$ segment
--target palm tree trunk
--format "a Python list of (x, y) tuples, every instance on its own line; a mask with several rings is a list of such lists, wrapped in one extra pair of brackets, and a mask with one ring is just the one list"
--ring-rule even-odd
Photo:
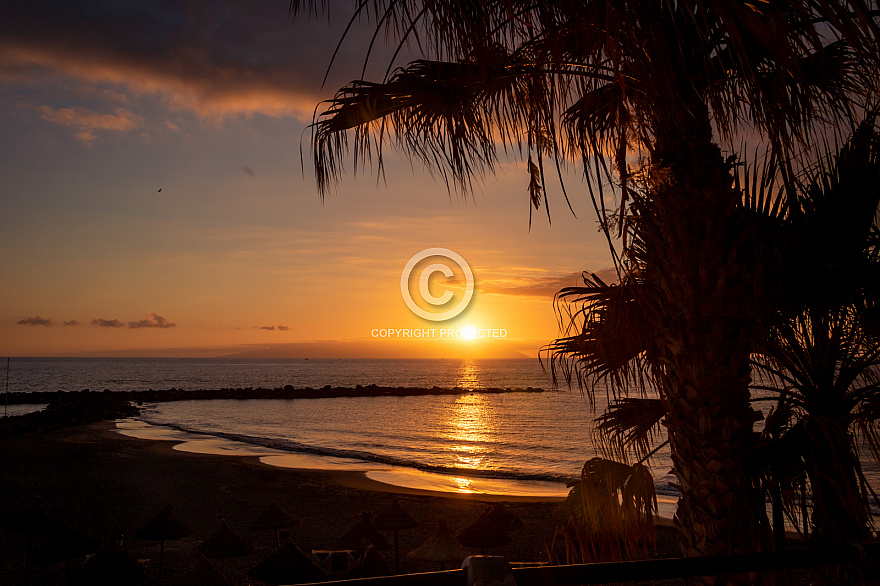
[[(674, 467), (681, 493), (676, 519), (684, 554), (688, 557), (759, 551), (765, 547), (766, 514), (761, 497), (746, 471), (746, 456), (753, 440), (752, 426), (754, 419), (749, 399), (751, 337), (756, 317), (749, 251), (754, 242), (748, 223), (743, 221), (740, 196), (732, 187), (731, 168), (712, 141), (708, 115), (702, 103), (694, 100), (677, 110), (666, 126), (670, 134), (657, 137), (658, 149), (653, 153), (651, 196), (635, 206), (643, 247), (637, 247), (649, 292), (645, 311), (656, 339), (651, 350), (660, 389), (670, 407), (666, 420)], [(746, 582), (746, 578), (733, 576), (716, 580), (712, 576), (703, 580), (710, 584)]]
[(842, 424), (827, 419), (822, 426), (815, 420), (807, 421), (808, 434), (821, 439), (817, 442), (818, 453), (808, 461), (807, 473), (810, 481), (813, 502), (812, 521), (816, 541), (825, 544), (844, 545), (863, 542), (869, 535), (869, 512), (867, 504), (862, 497), (854, 470), (855, 464), (850, 461), (853, 457), (850, 447), (851, 439), (846, 429), (846, 421)]

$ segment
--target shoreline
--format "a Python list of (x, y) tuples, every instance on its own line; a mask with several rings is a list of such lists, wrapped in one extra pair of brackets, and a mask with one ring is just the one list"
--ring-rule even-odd
[(534, 502), (562, 502), (568, 494), (568, 489), (563, 482), (543, 481), (487, 477), (483, 474), (468, 476), (466, 470), (449, 471), (430, 471), (356, 459), (288, 451), (246, 443), (226, 437), (186, 431), (173, 427), (153, 424), (135, 418), (117, 421), (111, 430), (126, 436), (149, 441), (174, 442), (170, 449), (191, 453), (254, 458), (263, 465), (286, 469), (354, 472), (360, 486), (370, 486), (377, 490), (387, 487), (385, 491), (409, 490), (411, 494), (480, 496), (505, 499), (522, 498)]
[[(349, 487), (390, 493), (445, 497), (480, 498), (489, 502), (517, 501), (522, 502), (563, 502), (569, 492), (564, 483), (522, 480), (486, 478), (479, 476), (469, 477), (463, 469), (454, 474), (448, 474), (336, 457), (289, 452), (256, 446), (221, 437), (185, 431), (170, 427), (151, 424), (135, 418), (131, 427), (120, 428), (118, 420), (112, 431), (147, 441), (175, 442), (169, 449), (193, 453), (253, 458), (255, 462), (265, 466), (299, 470), (322, 470), (336, 473), (338, 481)], [(677, 503), (676, 497), (658, 496), (658, 511), (657, 524), (671, 527)]]
[[(317, 472), (326, 473), (329, 478), (345, 487), (389, 494), (401, 494), (439, 498), (459, 498), (489, 502), (560, 503), (565, 500), (565, 496), (532, 495), (435, 490), (399, 485), (374, 479), (368, 476), (369, 472), (390, 467), (365, 462), (362, 469), (353, 468), (351, 463), (331, 464), (327, 467), (303, 465), (299, 466), (274, 464), (266, 459), (276, 457), (285, 458), (289, 453), (270, 449), (254, 449), (254, 453), (243, 453), (223, 448), (223, 444), (237, 444), (247, 449), (256, 448), (246, 444), (212, 436), (204, 436), (210, 439), (203, 442), (198, 439), (199, 434), (168, 429), (181, 435), (177, 437), (144, 437), (140, 435), (131, 435), (124, 429), (120, 429), (117, 422), (107, 421), (95, 425), (96, 429), (106, 433), (117, 434), (123, 437), (157, 444), (153, 449), (161, 453), (187, 453), (195, 455), (217, 456), (224, 458), (237, 458), (247, 463), (268, 468), (304, 472)], [(303, 460), (317, 462), (338, 459), (327, 457), (304, 455)], [(200, 443), (207, 444), (204, 451), (197, 448)], [(263, 451), (278, 452), (268, 456), (261, 453)], [(183, 434), (195, 437), (192, 439), (181, 437)], [(161, 428), (164, 426), (148, 425), (153, 428)], [(189, 446), (181, 449), (184, 444)]]

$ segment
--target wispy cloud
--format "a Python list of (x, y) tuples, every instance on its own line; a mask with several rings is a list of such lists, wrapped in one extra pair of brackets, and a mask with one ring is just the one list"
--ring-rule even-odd
[(164, 329), (176, 327), (176, 323), (171, 322), (164, 317), (154, 312), (153, 312), (144, 319), (138, 321), (128, 322), (128, 329), (151, 328), (160, 328)]
[[(563, 288), (583, 285), (582, 272), (574, 272), (554, 277), (520, 277), (508, 279), (495, 279), (481, 280), (478, 285), (481, 294), (490, 294), (542, 298), (551, 298)], [(613, 283), (617, 281), (616, 271), (612, 268), (592, 271), (607, 283)]]
[(43, 318), (38, 315), (36, 316), (28, 317), (17, 322), (18, 325), (41, 326), (50, 326), (54, 325), (54, 321), (49, 318)]
[(290, 327), (285, 325), (265, 325), (263, 326), (254, 326), (258, 329), (269, 331), (281, 331), (286, 332), (290, 331)]
[(94, 318), (91, 322), (92, 325), (101, 327), (106, 328), (124, 328), (125, 324), (121, 321), (117, 319), (110, 320), (102, 318)]
[(96, 139), (98, 130), (117, 132), (125, 132), (141, 126), (143, 122), (142, 118), (123, 108), (116, 108), (112, 114), (100, 114), (82, 107), (78, 107), (55, 109), (49, 106), (43, 106), (38, 108), (43, 119), (49, 122), (72, 128), (75, 132), (74, 137), (86, 143), (90, 143)]
[(64, 326), (72, 326), (79, 325), (79, 323), (78, 321), (74, 319), (75, 320), (65, 321), (61, 324)]

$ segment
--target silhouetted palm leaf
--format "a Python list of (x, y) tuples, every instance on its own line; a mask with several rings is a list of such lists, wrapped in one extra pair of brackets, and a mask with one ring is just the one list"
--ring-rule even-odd
[(656, 545), (656, 535), (653, 522), (657, 507), (653, 478), (645, 466), (638, 464), (631, 466), (610, 460), (594, 458), (585, 463), (580, 480), (575, 482), (565, 502), (560, 506), (557, 532), (565, 537), (569, 563), (585, 563), (620, 559), (625, 552), (629, 556), (644, 555)]
[(641, 295), (637, 290), (642, 286), (632, 277), (617, 285), (606, 285), (597, 275), (583, 276), (585, 286), (565, 288), (556, 294), (555, 302), (561, 313), (566, 312), (568, 323), (562, 324), (566, 336), (556, 340), (542, 350), (548, 357), (554, 383), (561, 378), (570, 383), (575, 380), (592, 400), (593, 382), (608, 380), (614, 389), (625, 389), (629, 382), (641, 383), (647, 374), (647, 365), (644, 354), (650, 332), (646, 331), (644, 318), (638, 301)]
[[(592, 171), (591, 157), (610, 158), (626, 176), (625, 149), (648, 146), (658, 137), (653, 132), (681, 90), (662, 71), (682, 69), (711, 109), (720, 132), (728, 137), (744, 125), (755, 125), (765, 132), (775, 153), (782, 157), (811, 136), (816, 122), (846, 119), (853, 99), (876, 83), (878, 28), (874, 3), (821, 1), (808, 3), (792, 0), (755, 4), (700, 0), (670, 3), (635, 0), (616, 2), (581, 0), (538, 4), (521, 1), (487, 2), (378, 0), (357, 4), (357, 16), (375, 19), (389, 37), (417, 45), (427, 57), (398, 70), (387, 82), (373, 83), (359, 80), (342, 89), (317, 119), (314, 143), (319, 184), (323, 191), (340, 173), (339, 158), (350, 145), (359, 159), (381, 151), (381, 143), (370, 146), (369, 131), (375, 129), (377, 142), (393, 137), (406, 152), (466, 186), (472, 174), (481, 174), (496, 163), (495, 140), (514, 145), (528, 144), (532, 152), (552, 155), (556, 150), (584, 160), (587, 173)], [(541, 132), (552, 138), (552, 148), (540, 148), (527, 137), (555, 126), (563, 118), (564, 140), (555, 132)], [(330, 137), (358, 127), (353, 144)], [(315, 3), (292, 1), (292, 13)], [(389, 126), (372, 124), (385, 117)]]
[(597, 418), (596, 438), (606, 451), (617, 459), (626, 461), (631, 450), (638, 458), (646, 458), (655, 448), (654, 444), (661, 431), (661, 423), (667, 412), (668, 408), (660, 398), (638, 398), (628, 397), (620, 399), (609, 405), (604, 414)]

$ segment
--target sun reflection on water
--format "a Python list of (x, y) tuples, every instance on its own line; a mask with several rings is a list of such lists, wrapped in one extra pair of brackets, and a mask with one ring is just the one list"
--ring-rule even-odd
[(457, 477), (452, 479), (455, 486), (457, 492), (466, 493), (473, 493), (470, 487), (471, 483), (471, 480), (464, 478), (459, 478)]
[(457, 376), (456, 386), (466, 389), (473, 389), (482, 387), (481, 382), (480, 372), (476, 362), (472, 360), (464, 360)]
[[(456, 466), (466, 469), (489, 469), (494, 468), (491, 461), (490, 447), (494, 442), (497, 435), (497, 422), (494, 408), (481, 394), (470, 393), (459, 397), (450, 409), (443, 436), (450, 444), (450, 448), (456, 459)], [(464, 361), (458, 376), (458, 386), (465, 388), (479, 388), (480, 373), (475, 361)], [(457, 484), (464, 479), (455, 479)]]

